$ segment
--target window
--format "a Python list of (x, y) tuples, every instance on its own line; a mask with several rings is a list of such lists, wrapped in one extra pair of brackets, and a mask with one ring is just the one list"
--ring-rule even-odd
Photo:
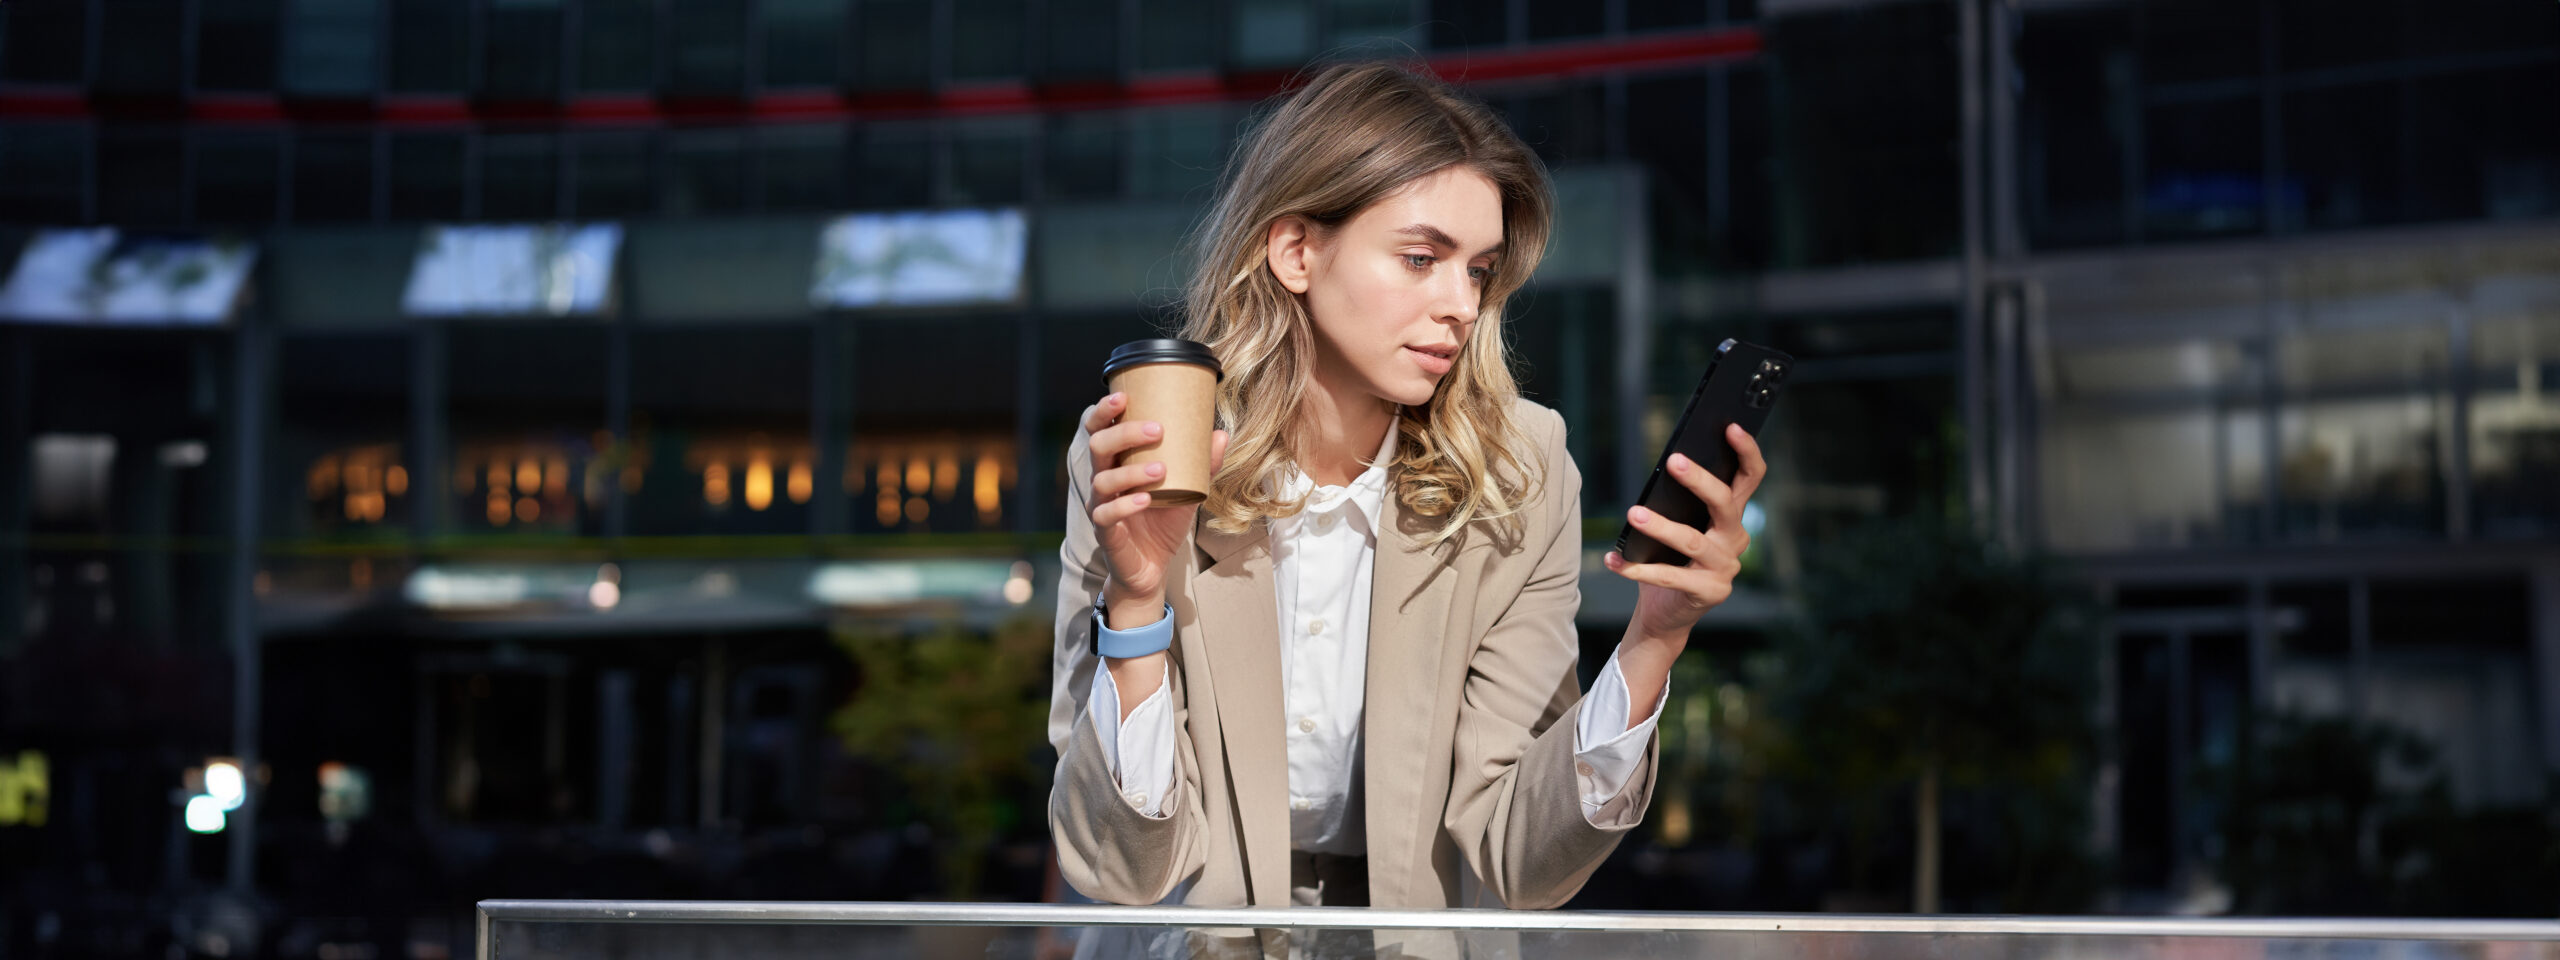
[(2058, 346), (2051, 357), (2040, 444), (2042, 522), (2049, 547), (2078, 552), (2166, 548), (2254, 540), (2265, 511), (2266, 427), (2259, 400), (2264, 369), (2252, 342), (2200, 337)]
[(2147, 240), (2186, 240), (2257, 233), (2264, 231), (2265, 184), (2257, 97), (2244, 97), (2154, 105), (2143, 112), (2144, 172), (2142, 232)]
[(617, 218), (649, 213), (655, 200), (651, 175), (649, 134), (637, 131), (610, 131), (579, 135), (573, 142), (573, 215), (583, 218)]
[(887, 208), (920, 206), (932, 201), (932, 145), (929, 128), (919, 124), (875, 124), (857, 131), (859, 145), (854, 161), (853, 204), (863, 208)]
[[(1119, 73), (1120, 0), (1051, 0), (1046, 11), (1044, 74), (1051, 80), (1109, 80)], [(1142, 13), (1139, 22), (1141, 30), (1153, 28), (1153, 10)], [(1179, 5), (1186, 11), (1206, 11), (1211, 5), (1193, 2)]]
[(636, 534), (801, 533), (809, 529), (810, 505), (816, 493), (816, 452), (811, 444), (811, 329), (803, 324), (635, 331), (632, 338), (633, 463), (620, 478), (627, 500), (629, 530)]
[(1627, 24), (1630, 31), (1643, 31), (1702, 27), (1708, 25), (1710, 0), (1627, 0)]
[(98, 183), (98, 218), (109, 223), (164, 226), (178, 223), (184, 191), (184, 151), (176, 131), (169, 129), (123, 129), (112, 127), (102, 130), (99, 140)]
[(999, 371), (1017, 370), (1019, 321), (1010, 315), (972, 315), (925, 320), (867, 319), (854, 335), (854, 425), (840, 489), (851, 498), (855, 532), (958, 532), (1011, 530), (1021, 476), (1016, 443), (1018, 377), (990, 377), (962, 392), (941, 388), (949, 370), (917, 358), (947, 355), (953, 344), (970, 344), (972, 369)]
[(1141, 0), (1139, 9), (1138, 68), (1142, 70), (1187, 70), (1210, 69), (1220, 65), (1221, 6), (1184, 0)]
[(1772, 267), (1797, 268), (1953, 256), (1961, 244), (1961, 224), (1954, 7), (1932, 5), (1886, 5), (1792, 16), (1766, 24), (1772, 190)]
[(276, 87), (278, 54), (278, 0), (202, 0), (197, 11), (197, 87), (220, 91), (271, 91)]
[[(2291, 539), (2321, 541), (2439, 534), (2445, 525), (2442, 448), (2453, 425), (2443, 304), (2395, 291), (2316, 299), (2309, 304), (2311, 323), (2282, 335), (2276, 345), (2284, 395), (2277, 422), (2281, 498), (2280, 531)], [(2377, 312), (2389, 315), (2388, 325), (2374, 325)]]
[(950, 202), (965, 205), (1013, 204), (1022, 201), (1026, 183), (1029, 130), (1028, 121), (1005, 120), (957, 125), (952, 135), (952, 185)]
[(87, 79), (86, 49), (87, 15), (90, 3), (12, 3), (0, 16), (6, 23), (6, 32), (0, 39), (0, 77), (16, 82), (43, 84), (79, 84)]
[(169, 95), (177, 93), (181, 84), (182, 46), (184, 22), (180, 3), (170, 0), (130, 0), (98, 6), (103, 18), (98, 85), (102, 91), (144, 95)]
[(1232, 59), (1236, 66), (1247, 68), (1266, 68), (1298, 65), (1306, 60), (1314, 51), (1315, 18), (1307, 0), (1238, 0), (1230, 23)]
[(561, 216), (559, 181), (560, 164), (558, 138), (551, 134), (497, 134), (482, 138), (480, 153), (480, 218), (494, 220), (526, 220), (551, 219)]
[(272, 134), (249, 132), (225, 132), (198, 135), (194, 148), (193, 220), (200, 224), (227, 225), (253, 225), (274, 222), (279, 201), (280, 141)]
[(933, 7), (925, 0), (866, 0), (858, 5), (860, 54), (856, 59), (862, 88), (878, 90), (919, 90), (932, 85)]
[(701, 96), (737, 96), (744, 88), (747, 39), (745, 13), (741, 0), (671, 0), (669, 31), (671, 45), (667, 86), (670, 93)]
[(379, 4), (374, 0), (293, 0), (293, 17), (286, 27), (283, 69), (286, 91), (296, 95), (320, 97), (352, 97), (368, 95), (376, 89)]
[(656, 0), (585, 0), (579, 8), (578, 69), (577, 88), (588, 91), (641, 92), (655, 87)]
[(491, 0), (484, 14), (481, 87), (485, 94), (499, 99), (548, 100), (557, 98), (563, 89), (560, 66), (564, 59), (564, 27), (561, 0)]
[(2474, 528), (2486, 537), (2526, 537), (2560, 531), (2560, 485), (2549, 480), (2560, 475), (2560, 298), (2547, 278), (2490, 281), (2485, 287), (2508, 287), (2514, 292), (2485, 290), (2476, 299), (2486, 308), (2472, 330), (2473, 397), (2469, 423)]
[(463, 216), (466, 146), (462, 133), (420, 133), (391, 136), (386, 143), (390, 156), (388, 165), (390, 217), (395, 220), (453, 220)]
[(839, 125), (768, 128), (758, 133), (758, 187), (760, 208), (769, 211), (820, 211), (841, 208), (845, 192), (845, 128)]
[(458, 93), (464, 91), (472, 52), (469, 46), (471, 5), (447, 0), (390, 0), (391, 27), (385, 34), (391, 64), (389, 84), (393, 91), (407, 93)]
[(274, 360), (278, 408), (293, 414), (278, 418), (268, 452), (268, 535), (293, 538), (395, 529), (408, 523), (412, 502), (412, 465), (403, 458), (410, 402), (407, 337), (395, 334), (293, 334), (279, 339)]
[(1500, 46), (1508, 42), (1508, 0), (1432, 0), (1429, 6), (1431, 45), (1437, 49), (1451, 50), (1478, 47)]
[(1023, 28), (1025, 14), (1023, 0), (948, 0), (954, 27), (950, 50), (952, 80), (1012, 79), (1024, 76), (1025, 38)]
[(696, 131), (670, 135), (667, 141), (668, 178), (661, 208), (663, 212), (678, 216), (730, 213), (746, 209), (746, 159), (744, 135), (737, 130), (720, 131)]
[(1413, 6), (1410, 0), (1328, 0), (1323, 23), (1326, 33), (1324, 49), (1354, 48), (1390, 56), (1399, 55), (1424, 43), (1420, 26), (1411, 22)]
[(2047, 249), (2119, 243), (2126, 241), (2127, 122), (2135, 97), (2129, 8), (2098, 7), (2032, 12), (2024, 18), (2016, 55), (2020, 72), (2018, 177), (2024, 225), (2030, 247)]
[(843, 84), (842, 66), (846, 57), (848, 34), (848, 5), (838, 0), (765, 0), (761, 7), (763, 44), (763, 87), (835, 87)]
[(1232, 134), (1224, 108), (1210, 106), (1147, 110), (1129, 114), (1128, 123), (1131, 143), (1128, 157), (1127, 194), (1134, 197), (1172, 199), (1190, 197), (1205, 202), (1217, 176)]
[(1120, 115), (1106, 112), (1083, 112), (1058, 115), (1052, 122), (1047, 141), (1047, 155), (1043, 164), (1048, 199), (1059, 200), (1116, 198), (1119, 194), (1122, 167)]
[(599, 466), (598, 457), (612, 448), (605, 430), (606, 342), (604, 330), (590, 323), (501, 322), (456, 323), (451, 329), (447, 367), (450, 441), (444, 477), (432, 478), (441, 490), (453, 529), (466, 532), (543, 532), (593, 535), (601, 531), (600, 506), (611, 475)]
[(1601, 4), (1579, 3), (1543, 3), (1529, 5), (1527, 21), (1529, 39), (1534, 42), (1597, 36), (1605, 29), (1606, 6)]
[(294, 141), (291, 209), (294, 222), (339, 222), (367, 220), (373, 216), (373, 175), (375, 168), (372, 136), (360, 133), (299, 134)]

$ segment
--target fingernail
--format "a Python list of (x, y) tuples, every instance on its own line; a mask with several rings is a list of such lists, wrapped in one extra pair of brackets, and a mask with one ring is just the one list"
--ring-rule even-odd
[(1148, 476), (1153, 477), (1161, 477), (1165, 471), (1164, 465), (1160, 463), (1151, 463), (1146, 465), (1145, 471)]
[(1149, 494), (1142, 492), (1131, 494), (1130, 499), (1135, 505), (1143, 507), (1148, 503), (1150, 499)]
[(1142, 432), (1149, 437), (1154, 437), (1159, 436), (1162, 432), (1162, 428), (1160, 424), (1153, 422), (1148, 422), (1144, 427)]
[(1649, 522), (1653, 515), (1650, 511), (1642, 507), (1635, 507), (1630, 510), (1630, 518), (1632, 522), (1641, 525)]
[(1669, 468), (1675, 473), (1685, 473), (1692, 463), (1683, 455), (1675, 453), (1669, 459)]

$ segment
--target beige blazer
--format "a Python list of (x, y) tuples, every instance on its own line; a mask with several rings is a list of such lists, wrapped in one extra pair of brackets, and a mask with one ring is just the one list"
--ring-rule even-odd
[[(1377, 907), (1432, 908), (1462, 905), (1461, 878), (1470, 872), (1502, 906), (1549, 909), (1568, 900), (1643, 813), (1651, 797), (1658, 743), (1593, 825), (1581, 810), (1575, 757), (1580, 474), (1567, 453), (1563, 421), (1553, 410), (1519, 399), (1513, 414), (1548, 479), (1516, 537), (1500, 537), (1482, 522), (1433, 550), (1422, 545), (1431, 527), (1406, 512), (1390, 489), (1378, 531), (1366, 677), (1364, 792), (1371, 903)], [(1168, 592), (1176, 627), (1170, 674), (1177, 731), (1177, 794), (1164, 800), (1161, 819), (1143, 816), (1122, 797), (1086, 707), (1097, 659), (1091, 653), (1091, 600), (1105, 579), (1106, 564), (1088, 517), (1090, 455), (1081, 429), (1068, 452), (1069, 493), (1057, 622), (1051, 737), (1060, 754), (1048, 811), (1064, 879), (1096, 900), (1153, 904), (1179, 892), (1182, 904), (1286, 907), (1292, 884), (1280, 642), (1267, 523), (1242, 534), (1221, 534), (1199, 523)]]

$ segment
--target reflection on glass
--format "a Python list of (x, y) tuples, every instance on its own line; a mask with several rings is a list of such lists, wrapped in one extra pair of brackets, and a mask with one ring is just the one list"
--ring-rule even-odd
[(305, 511), (314, 529), (348, 528), (384, 524), (394, 501), (407, 497), (410, 480), (408, 470), (400, 461), (400, 447), (392, 442), (342, 448), (316, 457), (304, 471)]
[(2560, 397), (2553, 392), (2560, 387), (2560, 311), (2548, 311), (2483, 319), (2473, 327), (2473, 395), (2468, 426), (2475, 528), (2486, 537), (2526, 536), (2560, 530)]
[(579, 225), (433, 226), (426, 229), (404, 298), (404, 310), (413, 315), (442, 316), (481, 314), (594, 314), (606, 308), (621, 230), (618, 224)]
[(69, 322), (218, 324), (228, 322), (257, 251), (252, 243), (234, 240), (125, 235), (112, 226), (90, 229), (41, 231), (26, 246), (0, 295), (0, 315), (19, 320)]
[(2049, 405), (2038, 447), (2042, 522), (2050, 547), (2077, 552), (2178, 547), (2249, 539), (2265, 509), (2265, 425), (2256, 403), (2261, 381), (2256, 353), (2238, 341), (2188, 339), (2163, 342), (2112, 343), (2062, 347), (2051, 353), (2044, 385)]
[(831, 222), (823, 233), (811, 298), (820, 307), (856, 307), (1012, 301), (1018, 297), (1025, 252), (1025, 220), (1018, 208), (850, 215)]
[(465, 442), (455, 447), (450, 485), (454, 495), (478, 510), (459, 510), (456, 520), (461, 528), (574, 531), (581, 504), (591, 509), (602, 503), (606, 474), (593, 468), (597, 447), (537, 441), (520, 442)]

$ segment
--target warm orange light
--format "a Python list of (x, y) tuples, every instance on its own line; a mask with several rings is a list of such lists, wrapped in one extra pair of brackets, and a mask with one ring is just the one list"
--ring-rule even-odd
[(621, 473), (620, 484), (623, 491), (628, 494), (640, 492), (643, 484), (644, 474), (640, 467), (634, 465), (625, 467)]
[(811, 466), (807, 461), (795, 461), (789, 468), (786, 481), (787, 495), (794, 504), (806, 504), (813, 495), (813, 478)]
[(385, 474), (385, 486), (389, 494), (395, 496), (404, 496), (408, 488), (408, 474), (403, 466), (395, 464), (388, 468)]
[(525, 523), (532, 523), (537, 521), (541, 514), (541, 506), (539, 501), (531, 497), (527, 497), (518, 500), (514, 506), (514, 512), (517, 519)]
[(570, 472), (567, 460), (563, 457), (553, 456), (545, 466), (546, 477), (545, 496), (564, 499), (567, 495), (567, 486)]
[(704, 468), (703, 490), (706, 503), (714, 507), (724, 506), (731, 497), (731, 481), (729, 467), (723, 462), (715, 461)]
[(884, 457), (877, 470), (876, 483), (882, 495), (894, 498), (899, 481), (895, 464)]
[(921, 525), (925, 523), (930, 513), (930, 506), (927, 500), (921, 497), (917, 497), (908, 499), (905, 506), (905, 514), (910, 523)]
[(493, 461), (487, 472), (487, 485), (493, 498), (507, 494), (510, 478), (506, 464)]
[(518, 490), (529, 493), (541, 489), (542, 485), (541, 466), (529, 457), (520, 461), (515, 471), (515, 485)]
[(935, 466), (934, 485), (934, 499), (947, 501), (955, 494), (958, 483), (960, 467), (956, 450), (947, 449), (940, 456)]
[(510, 522), (512, 515), (512, 502), (505, 493), (493, 490), (487, 501), (486, 514), (490, 523), (495, 526), (503, 526)]
[(330, 495), (337, 485), (338, 469), (338, 461), (334, 455), (326, 455), (316, 460), (308, 473), (306, 483), (308, 496), (315, 500), (322, 499)]
[(350, 562), (349, 581), (351, 587), (357, 590), (366, 590), (372, 587), (374, 570), (371, 558), (359, 557)]
[(901, 513), (901, 501), (891, 489), (883, 488), (876, 499), (875, 515), (882, 526), (896, 526)]
[(931, 485), (930, 465), (919, 456), (908, 461), (905, 473), (905, 488), (908, 493), (921, 494), (927, 491)]
[(756, 453), (751, 459), (744, 476), (743, 502), (753, 511), (763, 511), (771, 505), (774, 494), (774, 480), (772, 464), (766, 454)]
[(977, 510), (981, 517), (991, 519), (999, 514), (1001, 498), (1000, 482), (1002, 465), (992, 453), (982, 454), (973, 469), (973, 498)]

